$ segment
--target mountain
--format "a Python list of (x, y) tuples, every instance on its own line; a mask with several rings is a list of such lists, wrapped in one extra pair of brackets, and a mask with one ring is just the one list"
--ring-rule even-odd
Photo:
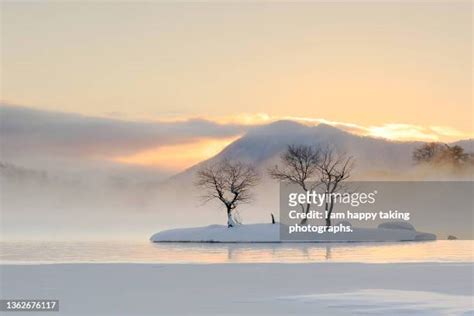
[(452, 145), (457, 145), (463, 147), (466, 152), (470, 153), (474, 153), (474, 139), (469, 139), (465, 140), (462, 140), (452, 143)]
[[(189, 179), (202, 164), (218, 161), (225, 158), (238, 160), (250, 163), (261, 169), (276, 164), (281, 153), (285, 151), (288, 145), (312, 145), (324, 147), (328, 146), (333, 147), (338, 151), (354, 157), (356, 163), (355, 176), (361, 176), (381, 172), (385, 174), (389, 173), (394, 174), (404, 172), (413, 168), (412, 153), (414, 149), (424, 143), (419, 141), (411, 141), (405, 142), (395, 141), (379, 138), (359, 136), (325, 124), (319, 124), (315, 126), (310, 126), (291, 121), (284, 121), (275, 122), (264, 126), (254, 128), (242, 137), (229, 145), (217, 155), (186, 170), (170, 178), (167, 182), (171, 183), (183, 179)], [(474, 139), (458, 141), (452, 145), (461, 145), (468, 152), (474, 151)]]
[(367, 172), (398, 172), (409, 169), (413, 166), (411, 154), (414, 148), (419, 146), (422, 142), (396, 142), (378, 138), (358, 136), (326, 124), (321, 124), (314, 126), (305, 125), (292, 121), (279, 121), (253, 129), (239, 139), (229, 145), (217, 155), (186, 170), (170, 179), (167, 183), (179, 182), (190, 179), (196, 170), (203, 164), (221, 160), (225, 158), (238, 160), (253, 164), (262, 170), (277, 163), (279, 157), (286, 149), (288, 145), (296, 144), (334, 147), (340, 152), (353, 156), (356, 162), (356, 173), (360, 175)]

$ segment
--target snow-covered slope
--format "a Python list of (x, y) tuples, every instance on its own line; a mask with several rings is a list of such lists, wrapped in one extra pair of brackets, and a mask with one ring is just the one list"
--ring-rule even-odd
[[(26, 293), (31, 297), (53, 297), (61, 301), (61, 313), (51, 313), (51, 315), (159, 315), (242, 315), (251, 316), (271, 315), (275, 316), (296, 315), (328, 315), (332, 316), (363, 315), (428, 315), (448, 316), (453, 315), (471, 315), (474, 309), (473, 296), (473, 263), (394, 263), (378, 264), (346, 263), (262, 264), (110, 264), (105, 263), (17, 265), (2, 265), (2, 297), (21, 297)], [(313, 253), (307, 253), (308, 258), (313, 258)], [(355, 256), (354, 261), (361, 260)], [(87, 298), (86, 305), (83, 298)]]

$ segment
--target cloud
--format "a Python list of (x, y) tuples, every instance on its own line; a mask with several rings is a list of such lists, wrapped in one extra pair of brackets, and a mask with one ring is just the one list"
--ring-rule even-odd
[(191, 166), (216, 155), (223, 149), (239, 137), (230, 137), (232, 138), (208, 139), (203, 139), (187, 144), (182, 144), (166, 146), (150, 149), (126, 156), (113, 157), (111, 160), (117, 162), (127, 164), (147, 166), (158, 166), (164, 169), (178, 171)]
[(205, 138), (225, 138), (234, 137), (242, 134), (252, 126), (233, 124), (222, 124), (202, 119), (192, 119), (173, 122), (127, 121), (115, 119), (91, 117), (74, 114), (37, 110), (25, 107), (2, 105), (0, 109), (0, 144), (3, 156), (11, 157), (29, 155), (61, 156), (101, 158), (117, 155), (126, 155), (150, 148), (157, 148), (161, 146), (190, 143)]
[(380, 125), (362, 126), (357, 124), (333, 121), (320, 118), (313, 118), (289, 116), (274, 118), (266, 115), (265, 123), (282, 119), (292, 120), (308, 124), (318, 124), (323, 123), (357, 135), (381, 138), (398, 141), (419, 141), (450, 142), (465, 139), (473, 138), (473, 135), (455, 129), (451, 127), (441, 126), (428, 126), (426, 127), (413, 124), (395, 123), (389, 123)]

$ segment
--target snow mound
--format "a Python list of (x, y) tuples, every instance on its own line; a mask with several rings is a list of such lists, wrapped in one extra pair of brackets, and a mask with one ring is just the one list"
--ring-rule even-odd
[(278, 224), (250, 224), (248, 225), (240, 225), (230, 228), (224, 225), (212, 225), (204, 227), (189, 228), (175, 229), (158, 232), (149, 239), (154, 242), (279, 242), (280, 233)]
[(417, 232), (417, 234), (415, 238), (415, 241), (425, 241), (436, 240), (437, 238), (437, 236), (435, 234), (422, 232)]
[(417, 232), (414, 226), (407, 222), (404, 222), (397, 221), (393, 222), (387, 222), (379, 224), (378, 227), (380, 229), (404, 230), (411, 231), (412, 231), (416, 233), (414, 240), (417, 241), (423, 241), (436, 240), (437, 238), (435, 234), (422, 232)]
[[(229, 228), (223, 225), (212, 225), (204, 227), (186, 228), (167, 230), (159, 232), (151, 236), (150, 240), (153, 242), (199, 242), (244, 243), (273, 243), (288, 242), (280, 240), (280, 224), (255, 224), (239, 225), (235, 227)], [(316, 234), (311, 242), (388, 242), (405, 241), (428, 240), (435, 240), (437, 236), (427, 233), (420, 233), (413, 230), (406, 229), (368, 228), (357, 228), (353, 227), (353, 232), (349, 233), (340, 233), (336, 234), (330, 233)], [(297, 241), (287, 241), (290, 242), (299, 242)]]
[(388, 222), (382, 223), (378, 225), (378, 228), (387, 229), (401, 229), (415, 231), (415, 230), (414, 226), (409, 223), (405, 222), (396, 221), (394, 222)]

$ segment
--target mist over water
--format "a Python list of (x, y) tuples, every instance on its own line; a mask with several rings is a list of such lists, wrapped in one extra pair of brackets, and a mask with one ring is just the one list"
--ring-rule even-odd
[[(165, 182), (148, 180), (135, 175), (119, 177), (111, 176), (99, 179), (92, 177), (70, 179), (48, 176), (6, 176), (2, 173), (1, 182), (1, 240), (147, 240), (152, 234), (164, 229), (201, 226), (226, 223), (226, 214), (219, 204), (212, 202), (203, 205), (199, 192), (194, 188), (191, 175), (172, 181)], [(278, 219), (279, 209), (279, 185), (270, 179), (266, 179), (255, 191), (255, 202), (239, 207), (239, 216), (243, 223), (270, 222), (272, 212)], [(455, 229), (442, 233), (456, 235)]]
[[(219, 204), (212, 202), (204, 204), (194, 184), (197, 165), (174, 176), (168, 171), (153, 167), (144, 167), (115, 163), (101, 159), (67, 156), (61, 155), (60, 146), (56, 141), (50, 151), (36, 154), (10, 142), (9, 146), (2, 148), (0, 175), (1, 240), (147, 240), (153, 233), (165, 229), (226, 223), (226, 214)], [(329, 126), (307, 127), (294, 122), (283, 121), (270, 124), (253, 130), (228, 146), (216, 156), (211, 158), (211, 162), (225, 157), (254, 163), (263, 175), (263, 181), (255, 190), (255, 199), (252, 203), (238, 207), (239, 216), (243, 223), (270, 223), (272, 213), (278, 218), (279, 208), (279, 187), (277, 182), (269, 178), (266, 172), (268, 168), (278, 163), (280, 154), (288, 144), (299, 143), (312, 144), (330, 141), (341, 149), (355, 156), (356, 166), (351, 180), (418, 181), (433, 181), (472, 180), (472, 170), (460, 173), (445, 168), (415, 167), (410, 156), (417, 142), (402, 143), (353, 135)], [(83, 147), (86, 140), (81, 139)]]

